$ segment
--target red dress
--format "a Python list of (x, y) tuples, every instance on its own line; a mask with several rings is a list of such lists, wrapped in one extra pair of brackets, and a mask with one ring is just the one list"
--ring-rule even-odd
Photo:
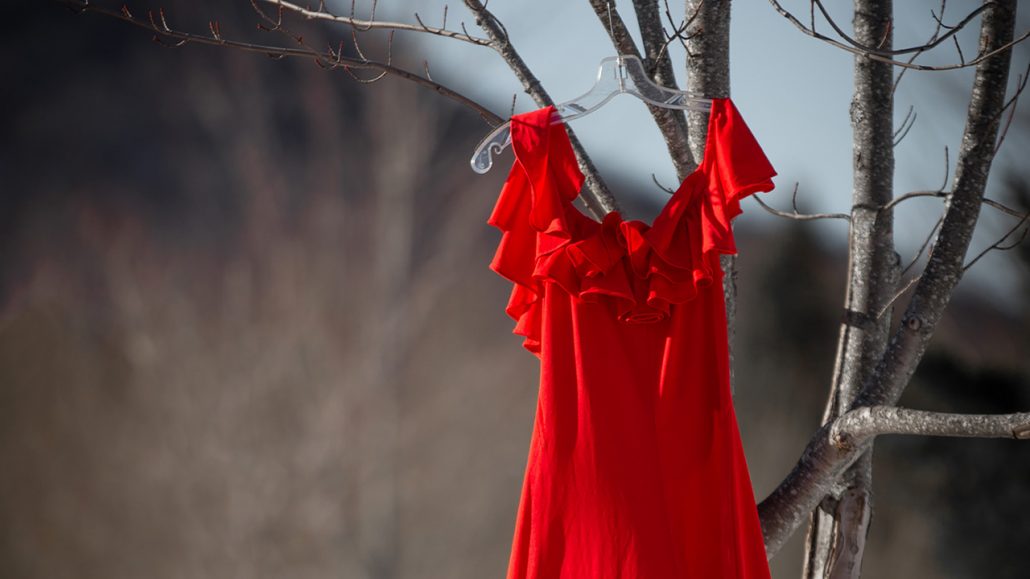
[(601, 223), (584, 215), (572, 203), (583, 181), (563, 125), (550, 125), (551, 107), (512, 117), (511, 129), (515, 162), (488, 222), (504, 232), (491, 267), (515, 284), (506, 312), (517, 321), (514, 333), (525, 336), (524, 346), (541, 359), (539, 396), (508, 571), (507, 579), (769, 579), (769, 574), (755, 502), (729, 390), (726, 324), (719, 253), (736, 253), (730, 220), (740, 212), (739, 199), (757, 191), (771, 191), (774, 170), (730, 100), (713, 100), (703, 163), (679, 187), (651, 226), (610, 212)]

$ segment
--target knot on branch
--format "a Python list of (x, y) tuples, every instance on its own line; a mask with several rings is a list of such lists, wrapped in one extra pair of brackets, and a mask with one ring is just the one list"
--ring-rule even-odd
[(833, 491), (831, 489), (831, 492), (822, 498), (818, 505), (819, 509), (828, 514), (832, 514), (836, 512), (839, 501), (839, 497), (835, 496)]
[(831, 444), (837, 449), (843, 452), (851, 451), (856, 447), (854, 437), (849, 433), (840, 429), (836, 428), (831, 430), (830, 437)]
[(886, 409), (882, 407), (863, 406), (849, 411), (836, 419), (829, 425), (828, 440), (833, 448), (843, 454), (851, 454), (869, 440), (869, 428), (876, 419), (876, 415)]
[(1019, 440), (1030, 440), (1030, 424), (1024, 424), (1024, 425), (1013, 428), (1012, 433), (1013, 437)]
[(848, 309), (843, 314), (842, 319), (842, 323), (847, 326), (856, 328), (862, 330), (870, 330), (874, 328), (876, 323), (876, 318), (865, 312), (861, 312), (856, 310)]

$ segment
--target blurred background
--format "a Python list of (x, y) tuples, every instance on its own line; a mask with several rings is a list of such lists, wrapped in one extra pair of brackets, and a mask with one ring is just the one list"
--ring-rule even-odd
[[(521, 347), (504, 312), (510, 286), (487, 268), (499, 234), (484, 224), (511, 159), (507, 153), (486, 177), (468, 169), (469, 154), (488, 127), (472, 113), (426, 90), (389, 78), (368, 86), (311, 64), (194, 45), (172, 50), (149, 42), (150, 34), (101, 16), (74, 14), (54, 2), (14, 2), (0, 21), (3, 123), (0, 127), (0, 578), (483, 578), (504, 576), (536, 400), (538, 362)], [(791, 468), (820, 419), (832, 367), (846, 270), (846, 230), (836, 223), (817, 227), (769, 218), (751, 201), (737, 224), (740, 258), (735, 400), (757, 498), (764, 498)], [(1011, 441), (883, 438), (875, 452), (875, 508), (864, 577), (1025, 578), (1030, 505), (1030, 445)], [(980, 282), (963, 283), (902, 405), (943, 411), (1004, 412), (1030, 409), (1030, 243), (978, 264)], [(768, 128), (795, 106), (772, 100), (752, 125), (782, 175), (768, 201), (786, 208), (794, 180), (816, 184), (802, 202), (819, 210), (846, 208), (849, 186), (791, 169), (790, 144), (827, 149), (814, 124), (802, 120), (794, 135)], [(219, 20), (224, 35), (280, 42), (253, 30), (258, 19), (247, 2), (181, 2), (162, 3), (176, 28), (206, 32), (208, 20)], [(620, 191), (629, 216), (651, 219), (663, 200), (647, 169), (631, 170), (600, 144), (593, 137), (614, 191)], [(437, 49), (397, 37), (395, 61), (418, 71), (423, 54), (442, 55), (435, 78), (485, 86), (493, 78)], [(1027, 211), (1030, 174), (1013, 160), (998, 163), (989, 195)], [(928, 204), (899, 225), (903, 256), (909, 257), (940, 209)], [(772, 563), (775, 578), (799, 576), (802, 530)], [(930, 100), (962, 110), (968, 86), (938, 83)], [(1013, 121), (1005, 155), (1024, 155), (1028, 126), (1023, 113)], [(620, 118), (609, 112), (582, 123), (618, 135)], [(1015, 223), (986, 218), (981, 238), (992, 242)], [(297, 22), (316, 47), (342, 34)], [(514, 87), (481, 93), (504, 116)], [(927, 147), (919, 157), (942, 166), (940, 150)], [(549, 41), (523, 27), (524, 45)], [(496, 57), (489, 65), (498, 79), (508, 72)], [(837, 153), (850, 160), (846, 134)], [(659, 155), (641, 167), (668, 166)], [(781, 23), (764, 6), (766, 25)], [(559, 100), (583, 90), (553, 91)], [(938, 187), (942, 170), (924, 178)], [(158, 5), (132, 3), (139, 14)]]

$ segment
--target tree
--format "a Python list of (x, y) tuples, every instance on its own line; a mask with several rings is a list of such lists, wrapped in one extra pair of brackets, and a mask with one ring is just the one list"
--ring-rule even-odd
[[(858, 577), (872, 512), (871, 453), (876, 437), (882, 434), (1030, 438), (1030, 414), (982, 415), (945, 414), (898, 407), (898, 400), (909, 383), (964, 272), (982, 256), (966, 256), (982, 204), (1009, 213), (1016, 220), (1010, 232), (986, 251), (1010, 248), (1026, 234), (1029, 215), (985, 197), (986, 180), (1025, 81), (1007, 98), (1012, 48), (1030, 34), (1015, 35), (1015, 1), (987, 1), (950, 25), (945, 23), (942, 4), (933, 36), (923, 45), (893, 48), (893, 8), (889, 1), (855, 0), (854, 35), (848, 35), (818, 0), (810, 2), (812, 17), (807, 25), (774, 0), (770, 7), (803, 33), (855, 54), (855, 82), (852, 109), (854, 176), (852, 209), (845, 215), (814, 215), (771, 210), (786, 218), (802, 220), (837, 218), (849, 221), (849, 271), (834, 376), (828, 388), (824, 419), (785, 481), (759, 505), (769, 557), (773, 557), (790, 535), (808, 520), (805, 577)], [(478, 0), (464, 1), (483, 34), (426, 25), (417, 15), (412, 23), (387, 22), (330, 12), (324, 2), (311, 9), (280, 0), (252, 0), (262, 28), (283, 35), (289, 46), (273, 46), (226, 38), (216, 21), (203, 33), (182, 32), (170, 26), (162, 12), (139, 15), (82, 1), (67, 0), (74, 9), (104, 14), (153, 31), (157, 41), (172, 44), (203, 43), (283, 57), (308, 57), (327, 69), (340, 68), (352, 75), (373, 74), (366, 82), (389, 74), (423, 85), (470, 108), (492, 125), (503, 119), (483, 105), (424, 74), (365, 57), (357, 41), (359, 32), (377, 30), (436, 35), (495, 50), (540, 107), (553, 100), (520, 57), (501, 22)], [(905, 129), (893, 124), (893, 91), (907, 69), (939, 70), (975, 67), (963, 140), (950, 188), (895, 196), (893, 146)], [(657, 83), (675, 86), (676, 72), (666, 47), (672, 42), (683, 42), (687, 52), (688, 88), (712, 97), (729, 96), (729, 2), (688, 1), (680, 23), (666, 31), (658, 1), (634, 0), (643, 46), (637, 46), (613, 1), (591, 0), (590, 4), (620, 54), (641, 55)], [(943, 217), (926, 239), (931, 252), (922, 271), (906, 280), (893, 240), (893, 208), (911, 198), (929, 196), (944, 200)], [(687, 115), (653, 107), (651, 111), (680, 179), (691, 172), (701, 157), (707, 118), (698, 112)], [(916, 59), (954, 39), (960, 30), (978, 23), (981, 31), (977, 55), (943, 67), (917, 64)], [(354, 36), (354, 50), (341, 45), (322, 51), (313, 48), (291, 27), (297, 18), (346, 27)], [(573, 141), (586, 181), (585, 202), (597, 217), (620, 206), (574, 137)], [(727, 260), (727, 304), (733, 310), (733, 260)], [(912, 291), (898, 323), (892, 326), (893, 308)], [(816, 13), (833, 32), (831, 37), (816, 30)], [(390, 263), (382, 263), (384, 278), (395, 274)], [(388, 365), (368, 372), (388, 371)]]

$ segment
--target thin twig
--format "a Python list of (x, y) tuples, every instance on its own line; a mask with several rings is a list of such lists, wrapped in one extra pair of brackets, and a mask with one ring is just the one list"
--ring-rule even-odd
[[(931, 16), (936, 22), (936, 27), (922, 50), (915, 51), (912, 55), (906, 62), (911, 65), (918, 57), (929, 49), (929, 44), (934, 42), (938, 39), (942, 29), (954, 30), (955, 27), (946, 26), (943, 22), (943, 19), (946, 8), (946, 0), (941, 0), (940, 13), (940, 18), (931, 9)], [(905, 74), (910, 69), (906, 68), (902, 68), (895, 80), (893, 84), (891, 94), (895, 94), (899, 85)]]
[(911, 279), (899, 290), (891, 298), (880, 310), (875, 317), (875, 320), (878, 321), (889, 311), (897, 301), (921, 279), (921, 275), (917, 275)]
[(655, 173), (651, 174), (652, 179), (656, 186), (657, 186), (666, 193), (671, 195), (675, 193), (673, 189), (665, 186), (659, 182), (657, 178)]
[(752, 196), (759, 205), (768, 212), (774, 215), (781, 217), (799, 221), (810, 221), (824, 219), (838, 219), (846, 221), (851, 221), (851, 215), (840, 213), (804, 214), (796, 211), (792, 212), (786, 212), (773, 208), (765, 203), (758, 195)]
[[(902, 202), (915, 198), (927, 197), (936, 198), (946, 198), (950, 196), (950, 192), (942, 191), (919, 191), (907, 193), (894, 199), (890, 202), (882, 207), (881, 211), (890, 209)], [(1001, 212), (1016, 218), (1023, 218), (1025, 214), (990, 198), (984, 197), (979, 201), (984, 205), (991, 207)]]
[(945, 145), (944, 152), (944, 165), (945, 171), (941, 186), (935, 191), (920, 191), (908, 193), (895, 198), (880, 208), (880, 212), (891, 210), (893, 207), (906, 200), (919, 197), (935, 197), (944, 198), (948, 197), (949, 193), (944, 191), (948, 183), (950, 172), (949, 148)]
[(668, 0), (663, 0), (665, 7), (665, 14), (670, 26), (675, 32), (669, 36), (669, 40), (678, 39), (688, 58), (692, 58), (693, 56), (686, 42), (695, 35), (687, 34), (686, 31), (698, 16), (703, 5), (704, 1), (699, 2), (695, 8), (693, 14), (678, 26), (675, 23)]
[(915, 198), (925, 197), (944, 198), (948, 196), (948, 192), (936, 191), (918, 191), (907, 193), (892, 199), (891, 201), (881, 207), (881, 211), (885, 211), (891, 209), (900, 203)]
[(664, 26), (660, 29), (667, 36), (658, 53), (658, 60), (668, 53), (668, 48), (674, 40), (679, 40), (685, 51), (690, 55), (686, 42), (695, 36), (686, 33), (687, 30), (698, 16), (704, 4), (704, 1), (699, 2), (690, 16), (682, 21), (679, 25), (675, 24), (669, 7), (668, 0), (664, 0), (665, 8), (665, 13), (673, 32), (669, 33), (665, 30)]
[[(923, 48), (925, 50), (926, 45), (893, 51), (879, 51), (874, 48), (861, 48), (835, 40), (811, 29), (803, 24), (791, 13), (782, 7), (777, 0), (769, 0), (774, 9), (803, 33), (838, 48), (854, 54), (865, 56), (870, 59), (900, 67), (924, 71), (942, 71), (959, 69), (974, 66), (995, 55), (1006, 51), (1030, 37), (1030, 30), (1010, 41), (989, 51), (980, 53), (974, 59), (967, 61), (963, 59), (958, 64), (935, 66), (921, 65), (911, 62), (901, 61), (891, 58), (887, 55), (906, 54)], [(986, 4), (976, 11), (981, 11), (991, 4)], [(953, 33), (949, 33), (945, 38), (954, 38)], [(842, 38), (849, 38), (845, 34)], [(939, 38), (935, 45), (939, 44)]]
[(1001, 133), (995, 145), (995, 153), (996, 155), (1004, 141), (1015, 114), (1018, 104), (1018, 99), (1026, 87), (1028, 79), (1030, 81), (1030, 63), (1028, 63), (1027, 70), (1021, 75), (1017, 77), (1017, 87), (1013, 95), (1005, 105), (1003, 112), (1008, 109), (1008, 116), (1005, 123), (1002, 128)]
[(896, 147), (907, 135), (913, 126), (918, 115), (914, 110), (914, 106), (910, 106), (905, 118), (894, 134), (893, 146)]
[(1001, 203), (985, 197), (982, 199), (982, 203), (1011, 216), (1019, 218), (1025, 218), (1025, 214), (1009, 207)]
[(903, 276), (917, 263), (931, 243), (938, 229), (943, 224), (943, 213), (935, 223), (935, 224), (925, 238), (919, 249), (913, 258), (902, 270), (900, 275)]
[(959, 64), (965, 67), (966, 61), (962, 49), (957, 37), (952, 37), (953, 43), (959, 58)]
[(1010, 250), (1022, 243), (1030, 232), (1030, 227), (1024, 228), (1022, 235), (1015, 241), (1008, 245), (1003, 245), (1006, 240), (1020, 229), (1025, 224), (1030, 220), (1030, 212), (1028, 212), (1009, 230), (1000, 238), (982, 251), (969, 262), (963, 266), (962, 271), (967, 271), (984, 256), (990, 252), (995, 250), (1002, 251)]

